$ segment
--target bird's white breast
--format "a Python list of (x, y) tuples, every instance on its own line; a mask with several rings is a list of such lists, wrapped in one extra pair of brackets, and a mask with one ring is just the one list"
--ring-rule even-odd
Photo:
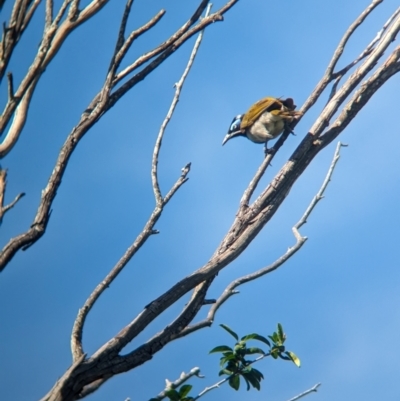
[(281, 116), (274, 115), (266, 111), (261, 114), (257, 121), (250, 127), (246, 130), (246, 134), (248, 138), (252, 141), (256, 143), (263, 143), (270, 139), (274, 138), (281, 134), (284, 128), (284, 121)]

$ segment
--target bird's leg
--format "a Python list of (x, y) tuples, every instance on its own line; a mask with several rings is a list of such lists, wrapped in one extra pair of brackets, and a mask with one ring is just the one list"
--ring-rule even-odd
[[(268, 155), (273, 153), (273, 149), (272, 148), (268, 148), (267, 145), (268, 141), (266, 141), (264, 147), (264, 153), (266, 158)], [(273, 164), (269, 163), (270, 166), (273, 166), (271, 165)]]

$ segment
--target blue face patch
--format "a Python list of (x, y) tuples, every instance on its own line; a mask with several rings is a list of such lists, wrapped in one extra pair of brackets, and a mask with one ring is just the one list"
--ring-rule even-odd
[(240, 125), (242, 121), (242, 115), (239, 115), (235, 117), (232, 122), (229, 129), (229, 133), (234, 132), (240, 130)]

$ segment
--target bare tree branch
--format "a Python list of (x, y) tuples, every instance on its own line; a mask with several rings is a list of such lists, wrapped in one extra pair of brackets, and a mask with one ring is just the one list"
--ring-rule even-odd
[[(45, 25), (45, 29), (49, 29), (50, 25), (51, 26), (53, 19), (53, 0), (46, 0), (46, 10)], [(64, 4), (66, 3), (65, 1)]]
[(13, 76), (11, 72), (10, 71), (7, 75), (8, 83), (8, 98), (11, 100), (13, 100), (14, 96)]
[(221, 9), (205, 18), (195, 26), (190, 29), (189, 28), (199, 17), (201, 13), (205, 8), (208, 2), (203, 0), (201, 5), (188, 22), (179, 30), (175, 34), (170, 37), (174, 39), (172, 43), (168, 40), (154, 50), (140, 57), (130, 66), (116, 77), (114, 85), (118, 83), (120, 79), (124, 77), (129, 73), (160, 53), (161, 54), (140, 71), (133, 76), (112, 94), (108, 107), (109, 108), (113, 107), (116, 102), (128, 91), (135, 85), (143, 79), (163, 62), (184, 43), (194, 35), (196, 34), (212, 23), (223, 20), (223, 14), (229, 10), (238, 0), (231, 0), (224, 6)]
[[(179, 81), (175, 85), (175, 94), (172, 102), (168, 112), (161, 126), (156, 142), (154, 149), (152, 161), (152, 170), (151, 172), (153, 189), (157, 204), (162, 204), (163, 200), (158, 180), (158, 162), (159, 154), (166, 127), (171, 119), (177, 105), (183, 85), (188, 74), (192, 66), (198, 50), (201, 43), (204, 31), (201, 31), (196, 40), (194, 47), (192, 51), (187, 65)], [(208, 17), (211, 7), (209, 3), (204, 17)]]
[[(115, 56), (111, 64), (114, 68), (114, 73), (120, 65), (120, 63), (125, 56), (128, 51), (135, 40), (139, 37), (157, 24), (165, 14), (165, 10), (160, 10), (150, 21), (138, 29), (132, 32), (125, 41), (121, 43), (117, 42), (117, 44), (115, 52)], [(118, 41), (121, 39), (122, 32), (125, 28), (122, 22), (121, 26)], [(114, 78), (114, 85), (116, 82), (116, 78)]]
[(368, 79), (360, 87), (353, 95), (342, 111), (332, 124), (330, 128), (325, 132), (317, 142), (323, 146), (325, 146), (332, 142), (348, 125), (362, 108), (382, 85), (393, 75), (400, 71), (400, 45), (391, 54), (383, 65)]
[[(3, 141), (0, 146), (0, 158), (4, 157), (12, 148), (17, 141), (26, 121), (28, 111), (32, 94), (41, 76), (70, 33), (88, 18), (98, 12), (109, 0), (92, 1), (74, 20), (66, 19), (60, 26), (59, 24), (71, 0), (64, 0), (53, 22), (49, 26), (48, 24), (52, 10), (52, 2), (48, 1), (46, 5), (46, 22), (44, 34), (36, 56), (24, 78), (22, 80), (12, 99), (9, 99), (0, 118), (0, 135), (4, 132), (11, 118), (14, 114), (14, 119)], [(20, 107), (20, 103), (24, 103), (24, 107)], [(73, 2), (71, 6), (77, 3)]]
[(9, 26), (3, 25), (3, 32), (0, 49), (0, 82), (2, 81), (10, 59), (15, 48), (23, 33), (27, 27), (31, 19), (41, 0), (28, 1), (26, 0), (20, 0), (15, 2), (10, 19)]
[(178, 39), (195, 23), (196, 23), (207, 6), (208, 0), (202, 0), (200, 4), (190, 19), (178, 30), (165, 41), (160, 45), (151, 51), (148, 52), (139, 57), (136, 61), (119, 73), (115, 78), (115, 85), (128, 75), (133, 71), (141, 66), (151, 59), (155, 57), (164, 51), (173, 43)]
[(4, 205), (4, 198), (7, 180), (6, 182), (7, 172), (7, 171), (0, 168), (0, 224), (6, 212), (15, 206), (15, 205), (25, 194), (26, 193), (21, 193), (17, 195), (13, 201), (9, 204), (5, 206)]
[(189, 379), (194, 376), (196, 376), (200, 378), (204, 378), (205, 377), (200, 374), (200, 368), (196, 367), (192, 369), (187, 373), (182, 372), (179, 378), (173, 382), (170, 382), (167, 378), (166, 381), (166, 385), (165, 389), (156, 396), (152, 398), (157, 400), (161, 400), (167, 397), (167, 392), (172, 389), (176, 389), (184, 383)]
[(337, 87), (342, 77), (354, 66), (363, 59), (370, 54), (374, 47), (379, 41), (386, 30), (392, 23), (396, 17), (400, 14), (400, 8), (398, 8), (385, 24), (372, 41), (357, 58), (350, 63), (339, 71), (331, 75), (335, 80), (333, 87), (332, 85), (331, 93), (329, 99), (331, 99), (336, 92)]
[(345, 47), (348, 41), (357, 28), (363, 23), (366, 18), (383, 0), (373, 0), (371, 4), (363, 11), (357, 19), (353, 22), (345, 33), (338, 45), (330, 62), (326, 70), (324, 75), (317, 85), (300, 110), (303, 113), (310, 109), (316, 102), (327, 86), (332, 80), (336, 78), (334, 74), (334, 69), (338, 61), (343, 53)]
[[(214, 390), (218, 388), (223, 384), (229, 381), (231, 377), (235, 376), (237, 374), (233, 374), (229, 376), (228, 376), (214, 384), (203, 389), (198, 395), (192, 399), (197, 400), (203, 396), (210, 391)], [(251, 365), (265, 358), (271, 354), (269, 353), (261, 355), (254, 360), (249, 363), (249, 365)]]

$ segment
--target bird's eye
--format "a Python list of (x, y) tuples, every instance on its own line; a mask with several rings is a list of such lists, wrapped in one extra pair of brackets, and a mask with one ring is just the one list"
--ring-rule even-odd
[(234, 120), (230, 127), (230, 130), (228, 131), (235, 131), (239, 129), (240, 128), (241, 118), (238, 118)]
[(230, 131), (233, 131), (237, 129), (239, 124), (238, 123), (236, 120), (231, 126), (230, 129)]

